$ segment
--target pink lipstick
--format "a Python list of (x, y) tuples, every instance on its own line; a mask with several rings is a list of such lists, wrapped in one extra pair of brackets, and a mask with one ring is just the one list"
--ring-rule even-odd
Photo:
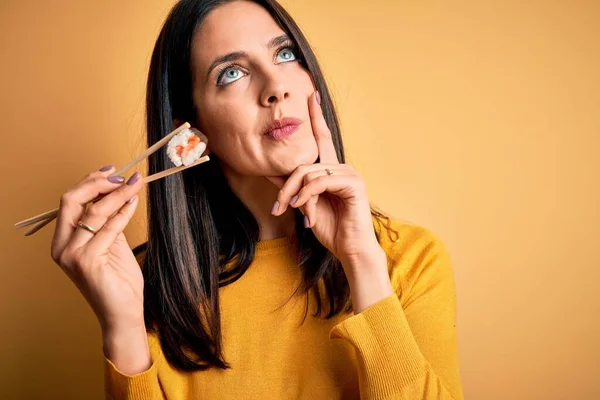
[(265, 135), (274, 140), (282, 140), (292, 135), (299, 127), (303, 122), (302, 120), (295, 118), (289, 117), (285, 117), (280, 119), (274, 120), (270, 123), (265, 132)]

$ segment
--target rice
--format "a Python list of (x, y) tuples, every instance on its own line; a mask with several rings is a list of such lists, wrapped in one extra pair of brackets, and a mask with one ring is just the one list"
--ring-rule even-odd
[(167, 154), (170, 160), (178, 167), (182, 165), (186, 166), (192, 164), (202, 156), (202, 154), (206, 149), (207, 137), (195, 128), (189, 128), (183, 130), (170, 139), (167, 145)]

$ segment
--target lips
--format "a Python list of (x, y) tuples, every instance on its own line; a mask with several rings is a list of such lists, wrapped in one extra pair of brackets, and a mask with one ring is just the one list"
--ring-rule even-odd
[(283, 117), (285, 118), (278, 119), (271, 122), (266, 130), (265, 135), (274, 140), (282, 140), (292, 135), (298, 128), (303, 122), (301, 119), (290, 117)]

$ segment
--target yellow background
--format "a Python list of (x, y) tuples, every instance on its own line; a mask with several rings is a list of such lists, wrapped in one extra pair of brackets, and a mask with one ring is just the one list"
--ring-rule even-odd
[[(349, 158), (366, 180), (372, 201), (394, 216), (432, 228), (445, 241), (453, 258), (458, 294), (458, 323), (461, 372), (467, 399), (599, 399), (600, 325), (600, 5), (598, 1), (484, 1), (456, 2), (285, 0), (290, 11), (314, 45), (339, 108)], [(60, 194), (90, 171), (111, 163), (121, 166), (143, 148), (144, 87), (152, 46), (172, 0), (99, 1), (4, 1), (0, 5), (1, 166), (2, 170), (0, 317), (0, 399), (102, 399), (101, 337), (95, 317), (74, 286), (50, 258), (50, 244), (54, 223), (28, 239), (12, 227), (15, 222), (57, 206)], [(144, 241), (144, 206), (140, 206), (126, 233), (132, 246)]]

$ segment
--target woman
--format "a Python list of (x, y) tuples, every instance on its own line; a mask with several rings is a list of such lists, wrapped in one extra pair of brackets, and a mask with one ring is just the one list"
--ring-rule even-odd
[[(274, 0), (248, 1), (182, 0), (174, 6), (156, 42), (149, 73), (147, 93), (148, 145), (153, 144), (181, 123), (188, 120), (208, 137), (211, 162), (148, 184), (148, 242), (132, 252), (122, 232), (136, 209), (141, 182), (136, 172), (123, 186), (124, 177), (106, 179), (115, 170), (111, 165), (93, 173), (63, 195), (52, 247), (52, 256), (78, 286), (99, 319), (104, 343), (107, 397), (118, 399), (268, 399), (295, 398), (318, 399), (351, 398), (462, 399), (456, 346), (454, 285), (449, 257), (442, 242), (429, 230), (410, 224), (394, 222), (370, 208), (363, 180), (345, 160), (336, 112), (314, 54), (294, 21)], [(162, 151), (149, 157), (149, 174), (171, 167)], [(86, 205), (101, 192), (109, 195), (86, 209)]]

